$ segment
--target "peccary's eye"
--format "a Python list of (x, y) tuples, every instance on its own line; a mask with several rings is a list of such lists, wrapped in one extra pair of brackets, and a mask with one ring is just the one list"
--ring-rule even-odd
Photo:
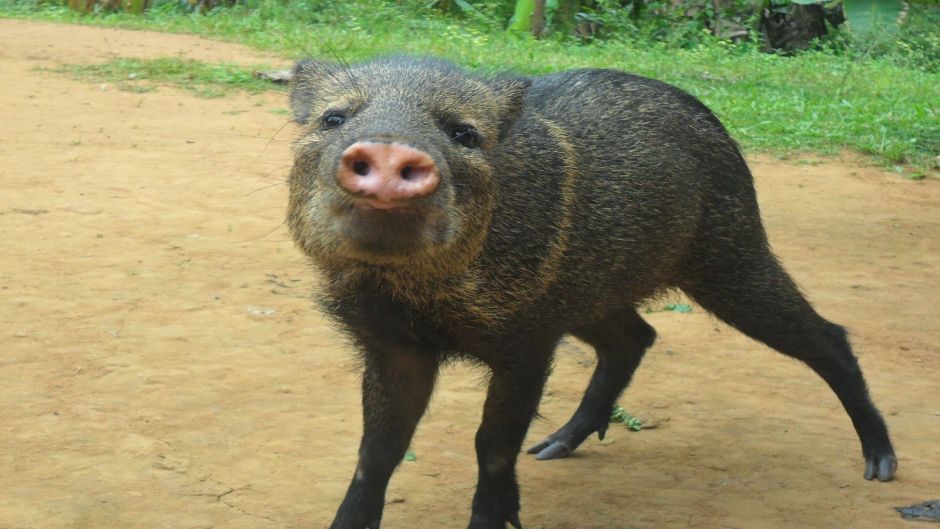
[(341, 125), (346, 121), (346, 116), (339, 112), (327, 112), (322, 118), (322, 122), (325, 128), (333, 128), (337, 127)]
[(480, 138), (479, 134), (475, 128), (469, 125), (456, 125), (451, 127), (449, 133), (452, 140), (465, 147), (473, 149), (480, 147)]

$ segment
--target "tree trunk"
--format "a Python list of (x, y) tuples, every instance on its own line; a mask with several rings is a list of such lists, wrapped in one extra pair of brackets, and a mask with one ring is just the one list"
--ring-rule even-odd
[(544, 29), (546, 5), (546, 0), (534, 0), (534, 8), (532, 13), (531, 28), (532, 33), (535, 38), (541, 38)]

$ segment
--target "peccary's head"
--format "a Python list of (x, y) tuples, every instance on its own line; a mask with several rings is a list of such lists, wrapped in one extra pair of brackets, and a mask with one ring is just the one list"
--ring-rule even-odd
[(510, 77), (476, 77), (442, 60), (392, 57), (352, 66), (306, 61), (296, 65), (290, 104), (295, 120), (304, 127), (295, 147), (295, 160), (290, 175), (289, 224), (295, 241), (315, 262), (328, 267), (368, 267), (399, 270), (418, 275), (451, 273), (467, 265), (480, 250), (495, 205), (494, 152), (520, 113), (528, 81)]

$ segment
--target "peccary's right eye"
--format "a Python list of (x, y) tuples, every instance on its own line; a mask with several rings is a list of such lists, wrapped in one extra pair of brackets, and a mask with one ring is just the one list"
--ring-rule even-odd
[(339, 112), (327, 112), (322, 118), (322, 122), (325, 128), (335, 128), (343, 124), (346, 119), (345, 115)]
[(450, 128), (449, 134), (452, 140), (465, 147), (473, 149), (478, 148), (480, 144), (480, 139), (479, 134), (475, 128), (469, 125), (456, 125)]

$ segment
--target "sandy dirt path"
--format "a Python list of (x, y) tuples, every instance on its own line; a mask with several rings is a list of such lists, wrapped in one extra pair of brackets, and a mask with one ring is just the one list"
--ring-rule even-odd
[[(290, 140), (295, 131), (277, 111), (287, 107), (283, 94), (198, 99), (168, 87), (144, 95), (67, 79), (35, 68), (129, 56), (174, 56), (253, 63), (273, 60), (243, 47), (184, 36), (0, 20), (0, 408), (0, 529), (327, 528), (352, 473), (360, 428), (357, 366), (341, 338), (316, 311), (309, 297), (313, 276), (283, 228)], [(547, 463), (521, 457), (522, 519), (528, 529), (674, 528), (890, 528), (910, 526), (891, 508), (940, 497), (940, 185), (913, 181), (844, 161), (798, 164), (752, 159), (767, 227), (776, 250), (824, 315), (849, 327), (873, 394), (889, 422), (902, 465), (896, 482), (866, 483), (855, 433), (835, 397), (810, 370), (736, 333), (696, 308), (692, 313), (654, 312), (647, 317), (661, 335), (620, 403), (658, 427), (635, 434), (614, 426), (603, 444), (591, 438), (573, 458)], [(465, 527), (475, 478), (473, 442), (483, 396), (479, 373), (466, 366), (448, 367), (412, 448), (418, 460), (403, 463), (391, 484), (383, 529)], [(577, 404), (593, 365), (593, 354), (583, 343), (564, 341), (538, 421), (528, 437), (535, 441), (564, 423)]]

